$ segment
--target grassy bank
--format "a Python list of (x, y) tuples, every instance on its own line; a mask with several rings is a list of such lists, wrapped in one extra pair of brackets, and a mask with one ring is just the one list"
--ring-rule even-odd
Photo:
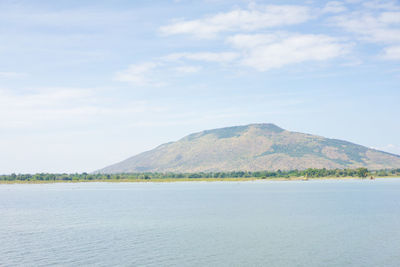
[[(260, 178), (256, 177), (244, 178), (166, 178), (144, 179), (111, 179), (103, 180), (105, 179), (82, 180), (27, 180), (23, 181), (19, 180), (9, 181), (0, 180), (0, 184), (38, 184), (61, 183), (92, 183), (96, 182), (117, 183), (158, 183), (181, 182), (222, 182), (220, 181), (229, 182), (258, 181), (300, 181), (323, 180), (370, 180), (370, 178), (348, 177), (335, 177), (331, 176), (329, 177), (317, 177), (313, 178), (297, 177), (283, 178), (285, 177), (271, 178)], [(374, 177), (374, 179), (400, 178), (396, 176), (384, 176), (382, 177)]]
[(260, 180), (283, 181), (295, 181), (313, 179), (366, 179), (370, 177), (400, 177), (400, 169), (384, 170), (369, 170), (365, 168), (349, 169), (314, 169), (310, 168), (305, 170), (273, 171), (242, 171), (220, 172), (194, 172), (190, 173), (154, 172), (132, 173), (117, 173), (113, 174), (95, 173), (47, 173), (25, 174), (18, 174), (0, 175), (0, 183), (26, 183), (30, 184), (37, 183), (52, 183), (65, 182), (63, 183), (80, 182), (188, 182), (205, 181), (209, 182), (218, 181), (251, 181)]

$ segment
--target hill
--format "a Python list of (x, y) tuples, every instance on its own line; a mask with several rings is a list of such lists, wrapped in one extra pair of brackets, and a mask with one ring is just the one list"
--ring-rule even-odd
[(326, 138), (320, 136), (288, 131), (273, 124), (250, 124), (250, 125), (230, 127), (203, 131), (191, 134), (175, 142), (166, 143), (152, 150), (144, 152), (120, 162), (97, 171), (97, 173), (153, 172), (207, 172), (245, 170), (249, 171), (264, 170), (287, 170), (311, 168), (325, 168), (329, 169), (340, 168), (353, 168), (364, 167), (371, 169), (400, 168), (400, 156), (369, 148), (346, 141)]

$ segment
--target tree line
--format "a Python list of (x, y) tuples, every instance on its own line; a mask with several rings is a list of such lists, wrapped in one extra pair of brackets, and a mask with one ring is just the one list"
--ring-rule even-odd
[(0, 181), (79, 181), (102, 180), (133, 180), (144, 179), (142, 180), (156, 179), (205, 178), (261, 178), (265, 179), (278, 178), (304, 177), (308, 178), (329, 177), (358, 177), (363, 178), (371, 176), (400, 176), (400, 169), (370, 170), (365, 168), (349, 169), (321, 169), (309, 168), (304, 170), (297, 170), (283, 171), (279, 170), (275, 171), (242, 171), (220, 172), (199, 172), (189, 173), (157, 172), (127, 173), (111, 174), (85, 173), (75, 173), (71, 174), (63, 173), (62, 174), (52, 173), (20, 174), (0, 175)]

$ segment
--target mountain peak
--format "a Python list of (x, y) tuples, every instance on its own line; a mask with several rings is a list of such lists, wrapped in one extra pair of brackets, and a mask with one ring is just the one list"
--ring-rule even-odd
[(249, 127), (253, 127), (266, 131), (277, 133), (283, 132), (285, 130), (272, 123), (255, 123), (253, 124), (246, 125)]
[(154, 172), (199, 172), (249, 170), (247, 171), (266, 170), (284, 170), (314, 168), (351, 168), (366, 167), (370, 169), (400, 168), (400, 156), (372, 149), (345, 141), (326, 138), (319, 136), (288, 131), (283, 129), (272, 123), (255, 123), (251, 124), (207, 130), (191, 134), (175, 142), (167, 143), (149, 151), (137, 155), (98, 171), (104, 173), (141, 172), (147, 171)]
[(253, 128), (258, 129), (265, 132), (274, 133), (279, 133), (285, 130), (271, 123), (255, 123), (253, 124), (244, 125), (238, 126), (234, 126), (219, 128), (208, 130), (206, 130), (188, 135), (180, 140), (192, 140), (208, 135), (212, 135), (219, 139), (227, 138), (238, 137)]

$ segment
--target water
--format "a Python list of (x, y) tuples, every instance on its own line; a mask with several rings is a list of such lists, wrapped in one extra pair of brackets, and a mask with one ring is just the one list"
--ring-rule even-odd
[(371, 181), (348, 180), (344, 181), (252, 182), (107, 183), (51, 184), (29, 185), (0, 185), (0, 266), (79, 266), (83, 265), (98, 266), (400, 266), (400, 179), (384, 179)]

